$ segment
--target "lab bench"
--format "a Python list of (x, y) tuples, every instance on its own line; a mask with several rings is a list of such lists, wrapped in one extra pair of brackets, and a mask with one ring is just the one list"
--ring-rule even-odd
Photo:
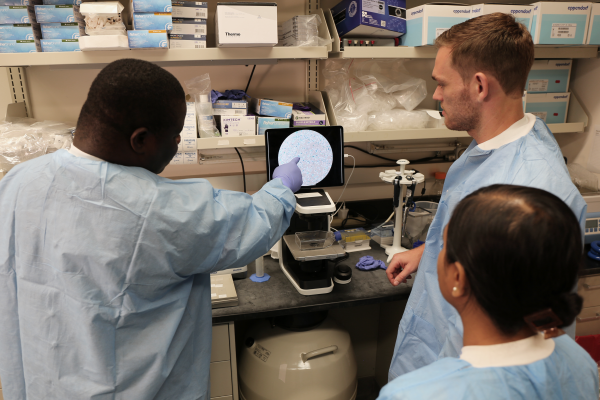
[[(335, 284), (332, 293), (308, 296), (299, 294), (281, 270), (278, 262), (267, 255), (264, 259), (264, 271), (272, 277), (265, 283), (254, 283), (249, 277), (254, 272), (254, 263), (248, 265), (248, 278), (234, 281), (239, 301), (239, 306), (213, 309), (213, 354), (215, 350), (215, 341), (221, 341), (220, 348), (225, 349), (225, 342), (229, 342), (229, 352), (222, 351), (230, 360), (220, 360), (218, 370), (214, 355), (211, 360), (211, 399), (238, 399), (237, 386), (237, 373), (235, 343), (235, 330), (239, 325), (247, 327), (247, 322), (257, 319), (351, 307), (367, 306), (386, 302), (405, 301), (409, 296), (413, 279), (396, 287), (392, 286), (387, 278), (385, 270), (381, 269), (364, 272), (354, 267), (362, 256), (369, 255), (386, 262), (388, 256), (380, 246), (372, 241), (371, 250), (349, 253), (349, 258), (341, 263), (349, 266), (353, 269), (351, 282), (345, 285)], [(379, 334), (377, 353), (381, 351), (379, 347), (385, 348), (390, 357), (396, 332), (390, 332), (392, 341), (386, 340), (385, 346), (379, 344)], [(386, 320), (385, 323), (397, 328), (402, 311), (398, 309), (396, 320)], [(233, 393), (220, 398), (224, 393)], [(385, 373), (387, 381), (387, 367)]]

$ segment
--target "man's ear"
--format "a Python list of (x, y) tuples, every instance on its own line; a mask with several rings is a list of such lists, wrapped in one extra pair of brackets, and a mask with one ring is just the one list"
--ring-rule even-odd
[(476, 86), (476, 96), (477, 96), (476, 100), (482, 104), (488, 96), (490, 91), (489, 85), (490, 83), (488, 77), (485, 73), (479, 72), (474, 75), (474, 82)]
[(150, 135), (149, 131), (145, 128), (137, 128), (132, 134), (130, 138), (130, 144), (134, 152), (141, 154), (145, 153), (149, 145)]

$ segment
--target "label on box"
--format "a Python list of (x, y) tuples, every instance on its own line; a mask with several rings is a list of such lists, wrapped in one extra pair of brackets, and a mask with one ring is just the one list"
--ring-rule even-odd
[(247, 114), (247, 110), (245, 108), (243, 109), (229, 109), (213, 108), (213, 111), (214, 115), (238, 115), (238, 116)]
[(364, 11), (380, 14), (385, 15), (385, 3), (384, 1), (372, 0), (362, 0), (362, 7)]
[(170, 163), (170, 164), (179, 165), (183, 165), (183, 153), (178, 151), (173, 158)]
[(436, 38), (437, 38), (441, 35), (450, 28), (436, 28)]
[(207, 35), (207, 27), (206, 23), (202, 24), (198, 23), (199, 24), (178, 23), (175, 19), (173, 22), (173, 27), (171, 32), (172, 34), (193, 35), (198, 35), (203, 36)]
[(202, 49), (206, 48), (206, 41), (204, 40), (179, 40), (175, 39), (174, 41), (173, 38), (170, 42), (170, 48), (173, 49)]
[(548, 80), (546, 79), (539, 79), (537, 80), (529, 80), (528, 85), (527, 91), (530, 92), (547, 92), (548, 86)]
[(567, 38), (571, 39), (575, 37), (576, 33), (577, 24), (571, 23), (553, 23), (551, 31), (551, 38)]
[(530, 113), (537, 117), (541, 119), (545, 122), (546, 122), (547, 114), (547, 112), (532, 112)]

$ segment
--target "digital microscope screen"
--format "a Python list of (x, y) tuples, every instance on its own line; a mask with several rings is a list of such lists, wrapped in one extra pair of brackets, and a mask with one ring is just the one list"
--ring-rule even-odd
[(296, 157), (300, 158), (298, 165), (302, 173), (303, 183), (302, 188), (306, 189), (322, 187), (344, 186), (343, 149), (343, 128), (339, 126), (316, 127), (305, 127), (278, 129), (268, 129), (265, 133), (265, 138), (268, 179), (271, 180), (273, 172), (277, 166), (287, 163)]

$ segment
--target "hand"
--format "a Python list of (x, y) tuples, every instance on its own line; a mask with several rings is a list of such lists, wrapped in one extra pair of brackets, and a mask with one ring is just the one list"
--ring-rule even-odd
[(410, 274), (414, 273), (418, 268), (422, 255), (424, 251), (425, 245), (421, 246), (405, 252), (395, 254), (386, 271), (387, 276), (392, 285), (397, 286), (402, 282), (406, 282), (406, 280), (411, 278)]
[(297, 165), (300, 159), (297, 157), (288, 163), (278, 166), (273, 172), (273, 179), (277, 178), (281, 179), (283, 184), (289, 188), (295, 193), (301, 188), (302, 184), (302, 175), (301, 171)]

